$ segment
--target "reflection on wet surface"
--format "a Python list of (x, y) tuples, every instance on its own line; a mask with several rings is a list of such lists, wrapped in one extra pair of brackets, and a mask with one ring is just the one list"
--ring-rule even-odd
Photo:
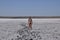
[(54, 23), (50, 22), (51, 23), (45, 22), (47, 23), (42, 23), (38, 22), (38, 23), (35, 22), (32, 27), (32, 31), (31, 29), (30, 31), (26, 25), (26, 22), (20, 21), (22, 22), (18, 21), (7, 21), (9, 22), (5, 21), (7, 22), (0, 22), (0, 40), (60, 40), (60, 23), (59, 22), (55, 23), (54, 21)]

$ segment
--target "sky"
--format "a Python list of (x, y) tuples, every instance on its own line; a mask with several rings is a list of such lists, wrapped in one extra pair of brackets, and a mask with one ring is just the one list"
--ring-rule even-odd
[(60, 16), (60, 0), (0, 0), (0, 16)]

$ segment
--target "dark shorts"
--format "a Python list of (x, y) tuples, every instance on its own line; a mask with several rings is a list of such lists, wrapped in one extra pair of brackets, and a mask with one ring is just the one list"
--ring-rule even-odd
[(28, 23), (31, 24), (33, 23)]

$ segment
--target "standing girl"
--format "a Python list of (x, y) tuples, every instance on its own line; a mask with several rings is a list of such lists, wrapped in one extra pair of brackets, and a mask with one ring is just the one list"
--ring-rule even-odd
[(32, 29), (32, 21), (31, 17), (29, 17), (28, 22), (29, 29)]

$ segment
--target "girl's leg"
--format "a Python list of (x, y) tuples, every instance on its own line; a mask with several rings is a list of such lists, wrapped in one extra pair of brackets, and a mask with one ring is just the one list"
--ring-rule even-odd
[(29, 28), (32, 29), (32, 24), (29, 24)]

